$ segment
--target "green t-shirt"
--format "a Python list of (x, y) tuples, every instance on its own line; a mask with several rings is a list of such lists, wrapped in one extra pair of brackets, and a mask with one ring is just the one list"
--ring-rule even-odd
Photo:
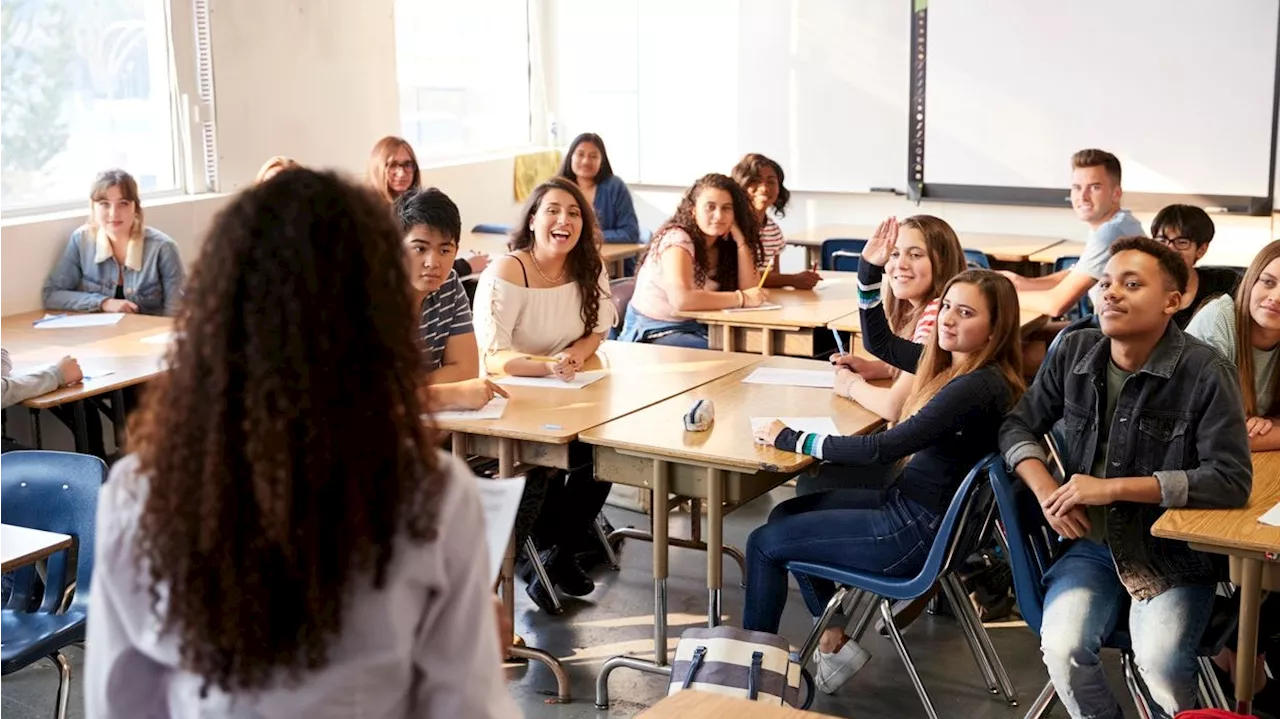
[[(1108, 477), (1107, 464), (1107, 452), (1113, 417), (1120, 393), (1125, 383), (1134, 373), (1122, 369), (1112, 361), (1108, 361), (1106, 376), (1106, 393), (1104, 410), (1101, 418), (1097, 450), (1091, 467), (1093, 476), (1103, 478)], [(1085, 506), (1086, 514), (1092, 527), (1085, 538), (1099, 544), (1106, 544), (1106, 506)]]

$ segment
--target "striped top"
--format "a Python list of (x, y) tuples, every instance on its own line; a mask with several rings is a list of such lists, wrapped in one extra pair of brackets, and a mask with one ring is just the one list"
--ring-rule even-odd
[(760, 268), (762, 270), (771, 264), (775, 258), (782, 252), (786, 245), (786, 239), (781, 229), (767, 214), (759, 232), (759, 236), (763, 246), (764, 261)]
[(926, 344), (936, 324), (940, 306), (940, 298), (935, 298), (927, 304), (923, 312), (917, 321), (910, 341), (920, 344)]
[(465, 290), (456, 272), (451, 270), (449, 277), (439, 289), (424, 298), (420, 314), (419, 335), (422, 342), (422, 349), (427, 359), (427, 371), (434, 371), (442, 366), (445, 347), (450, 336), (473, 333), (472, 314)]

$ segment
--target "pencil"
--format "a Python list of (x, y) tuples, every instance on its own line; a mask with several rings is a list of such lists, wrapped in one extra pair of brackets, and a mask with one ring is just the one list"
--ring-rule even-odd
[(527, 355), (523, 358), (535, 362), (543, 362), (556, 363), (560, 362), (560, 359), (553, 357), (531, 355)]
[(756, 289), (761, 289), (769, 274), (774, 263), (770, 263), (766, 268), (759, 281)]

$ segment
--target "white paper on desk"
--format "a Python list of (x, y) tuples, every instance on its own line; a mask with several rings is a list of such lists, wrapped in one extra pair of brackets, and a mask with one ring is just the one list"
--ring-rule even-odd
[(557, 389), (581, 389), (604, 378), (607, 373), (602, 370), (589, 371), (577, 373), (573, 379), (567, 382), (553, 376), (539, 377), (505, 376), (493, 380), (498, 384), (506, 386), (521, 386)]
[(751, 424), (753, 433), (776, 419), (786, 424), (789, 428), (804, 432), (832, 435), (839, 435), (840, 433), (832, 418), (824, 417), (751, 417)]
[(754, 307), (728, 308), (722, 310), (723, 312), (728, 313), (749, 312), (760, 311), (779, 310), (783, 308), (782, 305), (774, 303), (767, 303)]
[(48, 314), (33, 327), (37, 329), (57, 329), (102, 326), (115, 325), (123, 319), (123, 313), (93, 313), (89, 314), (69, 315), (60, 317), (56, 315)]
[(759, 367), (741, 381), (745, 383), (822, 388), (834, 388), (835, 374), (833, 370), (826, 369), (816, 370), (805, 370), (765, 367)]
[(1259, 517), (1258, 521), (1267, 525), (1280, 527), (1280, 504), (1277, 505)]
[(168, 344), (174, 339), (174, 332), (170, 331), (166, 331), (145, 337), (140, 340), (141, 343), (150, 344)]
[(487, 420), (500, 419), (503, 415), (509, 399), (502, 397), (494, 397), (483, 407), (477, 410), (454, 410), (435, 412), (434, 416), (436, 420), (450, 420), (454, 421), (475, 420)]
[(489, 562), (490, 576), (490, 585), (496, 582), (506, 550), (511, 539), (514, 523), (525, 483), (525, 476), (499, 479), (477, 479), (482, 505)]

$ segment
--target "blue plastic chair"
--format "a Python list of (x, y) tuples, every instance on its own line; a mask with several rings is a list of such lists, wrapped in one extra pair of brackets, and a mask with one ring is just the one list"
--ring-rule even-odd
[(987, 479), (989, 467), (1003, 462), (997, 454), (987, 456), (970, 471), (957, 490), (943, 518), (933, 544), (921, 570), (913, 577), (893, 577), (831, 565), (807, 562), (789, 562), (786, 567), (792, 572), (834, 581), (839, 587), (798, 653), (798, 662), (803, 666), (817, 648), (818, 640), (850, 590), (873, 594), (867, 610), (859, 620), (853, 634), (855, 641), (860, 637), (871, 617), (871, 609), (877, 606), (892, 641), (930, 718), (937, 719), (938, 715), (909, 654), (893, 618), (892, 601), (917, 599), (927, 593), (935, 583), (940, 583), (957, 618), (989, 690), (993, 693), (1003, 692), (1008, 702), (1016, 706), (1017, 694), (994, 649), (955, 571), (980, 544), (990, 527), (994, 514), (991, 491)]
[(966, 260), (967, 269), (991, 269), (990, 259), (983, 251), (976, 249), (966, 248), (963, 250)]
[[(1048, 525), (1033, 494), (1010, 477), (1003, 461), (998, 461), (990, 469), (990, 483), (995, 499), (1019, 611), (1028, 626), (1038, 635), (1043, 621), (1045, 590), (1042, 577), (1066, 546), (1058, 541), (1056, 534)], [(1222, 597), (1198, 650), (1199, 658), (1198, 682), (1202, 705), (1230, 710), (1223, 691), (1214, 674), (1209, 658), (1219, 651), (1235, 625), (1228, 600)], [(1141, 716), (1150, 717), (1151, 712), (1135, 666), (1126, 627), (1119, 627), (1104, 643), (1105, 647), (1119, 649), (1128, 690)], [(1053, 682), (1048, 682), (1023, 719), (1039, 719), (1048, 713), (1057, 697)]]
[[(54, 553), (48, 560), (42, 599), (36, 611), (30, 611), (37, 573), (31, 564), (13, 572), (13, 586), (7, 605), (0, 614), (0, 673), (7, 675), (46, 657), (60, 670), (55, 716), (65, 718), (70, 686), (70, 665), (60, 649), (84, 640), (90, 588), (94, 563), (95, 524), (99, 491), (108, 474), (104, 461), (91, 455), (50, 451), (17, 451), (0, 455), (0, 510), (6, 523), (73, 536), (73, 549)], [(75, 551), (74, 583), (72, 583), (68, 558)]]
[(823, 241), (821, 247), (821, 269), (831, 271), (843, 271), (856, 272), (862, 249), (866, 246), (867, 240), (863, 239), (831, 238)]
[(496, 224), (492, 223), (484, 223), (475, 225), (470, 232), (477, 233), (486, 234), (507, 235), (510, 231), (511, 227), (507, 225)]
[[(1075, 307), (1068, 311), (1066, 317), (1070, 320), (1077, 320), (1083, 317), (1093, 314), (1093, 308), (1087, 293), (1079, 299)], [(1063, 256), (1055, 260), (1053, 267), (1054, 273), (1069, 269), (1078, 264), (1079, 256)]]

